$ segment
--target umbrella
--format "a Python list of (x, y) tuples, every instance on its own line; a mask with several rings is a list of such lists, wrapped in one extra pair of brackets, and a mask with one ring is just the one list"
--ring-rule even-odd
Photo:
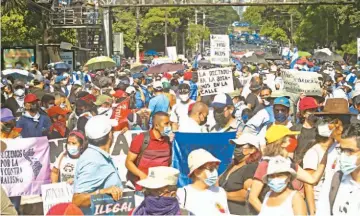
[(258, 63), (262, 63), (267, 65), (267, 63), (263, 55), (259, 55), (254, 53), (252, 55), (248, 56), (245, 55), (241, 58), (240, 59), (241, 62)]
[(147, 50), (145, 53), (146, 56), (158, 56), (158, 53), (154, 50)]
[(264, 56), (265, 60), (281, 60), (282, 58), (281, 56), (275, 53), (268, 52), (264, 54), (266, 55)]
[(89, 61), (84, 65), (88, 67), (88, 70), (97, 70), (102, 69), (115, 67), (116, 65), (115, 61), (111, 58), (106, 56), (98, 56), (100, 57), (95, 57), (90, 59)]
[(66, 71), (70, 69), (70, 66), (67, 64), (63, 62), (59, 62), (54, 64), (54, 69), (58, 71)]
[(164, 64), (160, 64), (149, 68), (147, 71), (148, 74), (159, 73), (171, 72), (180, 70), (184, 70), (185, 68), (186, 67), (182, 64), (168, 63)]
[(298, 51), (298, 56), (301, 57), (308, 57), (313, 56), (308, 52), (302, 51)]
[(337, 61), (341, 62), (344, 61), (342, 57), (339, 54), (331, 52), (328, 48), (323, 48), (325, 49), (321, 49), (317, 51), (316, 51), (313, 57), (315, 59), (322, 61)]
[(19, 69), (7, 69), (2, 71), (2, 75), (6, 77), (10, 76), (14, 78), (15, 79), (19, 79), (25, 81), (29, 81), (33, 79), (34, 79), (34, 74), (31, 73), (25, 70)]
[(198, 62), (198, 66), (201, 67), (207, 67), (211, 66), (211, 62), (208, 60), (201, 60)]
[(145, 65), (139, 65), (137, 66), (136, 66), (130, 69), (130, 71), (132, 74), (135, 73), (145, 71), (143, 70), (147, 68), (147, 66)]

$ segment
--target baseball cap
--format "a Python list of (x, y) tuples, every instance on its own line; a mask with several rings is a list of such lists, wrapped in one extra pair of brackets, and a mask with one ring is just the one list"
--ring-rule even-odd
[(248, 144), (253, 146), (258, 149), (260, 149), (261, 139), (253, 134), (249, 133), (245, 133), (241, 135), (240, 136), (238, 139), (231, 139), (229, 142), (232, 144), (240, 145), (240, 146)]
[(150, 167), (148, 172), (148, 176), (144, 179), (137, 182), (137, 184), (145, 188), (155, 189), (160, 188), (171, 185), (177, 185), (178, 178), (180, 171), (172, 167), (160, 166), (157, 167)]
[(52, 117), (56, 115), (65, 115), (69, 113), (70, 112), (66, 110), (61, 108), (60, 106), (54, 106), (50, 107), (47, 111), (49, 117)]
[(145, 76), (141, 73), (135, 73), (132, 75), (133, 79), (137, 79), (142, 78)]
[(163, 88), (166, 89), (170, 89), (171, 87), (170, 83), (167, 81), (166, 82), (162, 82)]
[(46, 215), (48, 216), (49, 215), (84, 215), (81, 209), (75, 205), (71, 203), (60, 203), (55, 205), (50, 208)]
[(126, 88), (125, 92), (129, 94), (135, 93), (136, 91), (136, 89), (132, 86), (130, 86)]
[(163, 88), (162, 82), (160, 81), (155, 81), (153, 84), (153, 88), (157, 90), (162, 90)]
[(216, 95), (211, 105), (212, 107), (217, 108), (223, 108), (230, 105), (234, 105), (233, 104), (231, 97), (227, 94), (223, 93), (219, 93), (221, 94)]
[(282, 105), (286, 107), (290, 108), (290, 102), (288, 98), (284, 97), (279, 97), (274, 100), (274, 105)]
[(115, 119), (110, 119), (107, 117), (103, 115), (98, 115), (93, 117), (88, 120), (85, 126), (85, 131), (87, 138), (92, 139), (98, 139), (103, 137), (109, 133), (112, 129), (112, 127), (118, 126), (117, 125), (117, 123)]
[(299, 106), (299, 110), (302, 111), (310, 109), (313, 109), (318, 108), (318, 105), (315, 99), (311, 97), (306, 97), (301, 100), (300, 101)]
[(94, 104), (98, 106), (103, 104), (106, 103), (112, 104), (112, 102), (113, 102), (111, 97), (107, 95), (99, 95), (99, 97), (98, 95)]
[(114, 96), (116, 98), (122, 98), (127, 97), (127, 96), (126, 92), (125, 92), (121, 90), (116, 90), (114, 94), (111, 96)]
[(268, 176), (273, 174), (282, 173), (290, 173), (293, 179), (294, 178), (296, 177), (296, 173), (294, 169), (292, 168), (291, 167), (291, 161), (281, 156), (275, 156), (270, 159), (268, 163), (268, 167), (267, 172), (265, 176), (263, 176), (263, 182), (266, 183), (268, 182)]
[(240, 89), (237, 89), (233, 91), (234, 92), (229, 93), (229, 95), (233, 100), (234, 97), (238, 97), (241, 96)]
[(188, 176), (189, 176), (197, 169), (203, 165), (209, 162), (215, 162), (220, 163), (221, 161), (215, 157), (209, 152), (203, 149), (197, 149), (190, 152), (190, 154), (188, 156), (188, 164), (190, 172), (189, 172)]
[(291, 131), (290, 129), (283, 125), (272, 125), (266, 132), (265, 138), (266, 138), (267, 143), (272, 143), (286, 136), (292, 135), (296, 135), (300, 134), (300, 131)]
[(187, 72), (185, 73), (184, 74), (184, 80), (188, 80), (188, 81), (192, 79), (192, 72)]
[(0, 121), (3, 122), (7, 122), (15, 119), (15, 117), (13, 115), (11, 110), (7, 108), (2, 108), (1, 111), (1, 119)]
[(37, 74), (36, 76), (35, 74), (34, 80), (35, 82), (35, 80), (39, 82), (44, 82), (44, 78), (41, 74)]
[(27, 103), (31, 103), (39, 100), (35, 94), (27, 94), (24, 99), (24, 102)]

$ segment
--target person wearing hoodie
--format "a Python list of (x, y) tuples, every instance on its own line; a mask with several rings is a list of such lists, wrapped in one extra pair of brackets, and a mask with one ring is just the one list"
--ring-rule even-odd
[(12, 87), (14, 92), (12, 96), (8, 98), (5, 102), (5, 107), (9, 108), (12, 112), (15, 117), (19, 117), (21, 116), (24, 109), (25, 88), (25, 85), (23, 81), (19, 80), (15, 80), (13, 85)]
[(40, 110), (39, 103), (38, 104), (39, 99), (33, 94), (29, 94), (25, 96), (24, 101), (24, 105), (25, 111), (23, 115), (21, 116), (16, 125), (17, 128), (22, 128), (21, 135), (24, 138), (35, 137), (39, 137), (43, 136), (47, 134), (50, 128), (51, 124), (51, 122), (48, 116), (41, 114), (40, 115), (39, 108)]
[(50, 117), (52, 124), (50, 127), (48, 135), (48, 139), (52, 139), (67, 138), (68, 135), (70, 131), (69, 130), (66, 126), (67, 114), (70, 113), (66, 110), (58, 106), (51, 106), (53, 107), (49, 108), (47, 112), (49, 117)]
[(33, 85), (35, 85), (31, 88), (30, 93), (35, 94), (39, 100), (42, 100), (42, 98), (45, 94), (44, 87), (45, 83), (44, 85), (45, 80), (44, 82), (44, 77), (41, 75), (35, 75), (35, 77), (33, 81)]

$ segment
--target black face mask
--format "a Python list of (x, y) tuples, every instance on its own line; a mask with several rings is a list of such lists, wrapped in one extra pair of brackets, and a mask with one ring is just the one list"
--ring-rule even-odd
[(77, 109), (76, 107), (75, 112), (75, 113), (78, 117), (79, 116), (85, 112), (84, 109)]
[(220, 112), (219, 112), (214, 111), (214, 118), (217, 124), (222, 128), (228, 123), (229, 118), (226, 118), (224, 115), (224, 111)]
[(38, 108), (38, 104), (31, 104), (31, 106), (29, 110), (30, 112), (34, 113), (38, 112), (39, 106)]
[(236, 147), (234, 151), (234, 160), (235, 164), (237, 164), (241, 162), (244, 158), (245, 157), (247, 156), (243, 154), (242, 147)]
[(206, 124), (207, 122), (207, 116), (203, 118), (205, 119), (198, 124), (201, 126), (202, 126)]
[(315, 125), (319, 118), (315, 115), (314, 114), (310, 114), (307, 119), (308, 120), (310, 124)]

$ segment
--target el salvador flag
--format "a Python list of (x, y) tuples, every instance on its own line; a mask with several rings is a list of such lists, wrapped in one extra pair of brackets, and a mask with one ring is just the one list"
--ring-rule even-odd
[(198, 68), (198, 63), (201, 59), (203, 57), (199, 54), (197, 54), (194, 58), (194, 62), (192, 66), (194, 68)]
[(299, 51), (295, 50), (297, 52), (294, 52), (294, 53), (291, 60), (290, 68), (293, 69), (294, 69), (294, 67), (296, 63), (296, 62), (299, 58), (298, 52)]
[(242, 65), (240, 61), (238, 59), (234, 58), (232, 58), (232, 61), (236, 64), (236, 68), (239, 72), (242, 68)]

